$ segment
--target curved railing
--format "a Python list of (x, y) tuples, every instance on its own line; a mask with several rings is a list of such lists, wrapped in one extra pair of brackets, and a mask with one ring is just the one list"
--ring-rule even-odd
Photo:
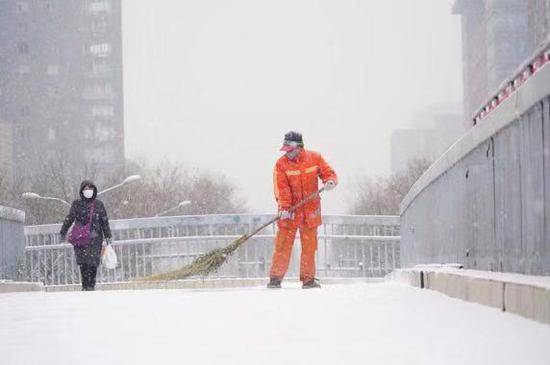
[(401, 259), (404, 267), (428, 263), (461, 263), (467, 267), (485, 270), (510, 271), (531, 274), (550, 274), (550, 153), (550, 63), (539, 58), (549, 59), (547, 49), (535, 58), (536, 67), (532, 65), (529, 75), (513, 91), (483, 114), (483, 121), (472, 128), (426, 171), (413, 186), (401, 204)]
[(511, 77), (503, 81), (498, 89), (476, 112), (472, 118), (473, 125), (476, 125), (496, 109), (529, 81), (537, 72), (550, 63), (550, 38), (535, 51), (533, 56), (524, 62)]
[[(241, 235), (271, 219), (273, 215), (235, 214), (218, 215), (163, 217), (111, 221), (111, 227), (115, 239), (113, 245), (120, 259), (120, 263), (116, 270), (100, 270), (99, 280), (104, 282), (123, 281), (170, 270), (189, 263), (198, 255), (217, 247), (225, 246)], [(373, 216), (329, 215), (323, 217), (324, 223), (319, 229), (319, 247), (317, 253), (318, 276), (344, 276), (348, 277), (367, 276), (382, 276), (399, 266), (399, 216)], [(61, 225), (25, 226), (28, 280), (41, 282), (50, 285), (78, 283), (80, 279), (71, 245), (59, 243), (58, 231)], [(266, 277), (270, 264), (276, 226), (271, 226), (242, 246), (214, 277)], [(298, 236), (288, 276), (298, 276), (299, 240)]]

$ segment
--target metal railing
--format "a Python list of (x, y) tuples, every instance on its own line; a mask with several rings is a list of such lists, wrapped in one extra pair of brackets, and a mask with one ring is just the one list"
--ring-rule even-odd
[[(153, 238), (216, 235), (241, 235), (266, 222), (274, 217), (269, 214), (222, 214), (218, 215), (196, 215), (142, 218), (119, 220), (111, 220), (110, 225), (114, 240), (123, 240)], [(325, 215), (323, 219), (323, 225), (319, 227), (319, 232), (326, 234), (379, 236), (394, 235), (399, 236), (399, 216), (329, 215)], [(25, 226), (25, 232), (26, 246), (37, 246), (59, 244), (60, 240), (59, 233), (62, 224), (52, 224), (49, 225)], [(262, 233), (272, 235), (275, 231), (275, 226), (266, 228)]]
[[(204, 216), (163, 217), (113, 221), (112, 228), (115, 239), (113, 246), (119, 257), (119, 266), (113, 270), (100, 269), (97, 281), (104, 282), (125, 281), (175, 269), (191, 262), (196, 256), (215, 248), (225, 246), (244, 233), (271, 218), (271, 215), (211, 215)], [(319, 246), (317, 252), (317, 272), (320, 277), (335, 276), (345, 277), (366, 276), (382, 276), (399, 266), (399, 217), (359, 216), (326, 216), (319, 230)], [(59, 244), (57, 233), (59, 225), (26, 227), (26, 273), (28, 280), (42, 282), (47, 285), (71, 284), (80, 282), (79, 270), (75, 262), (72, 246), (68, 244)], [(228, 262), (212, 277), (268, 277), (276, 226), (270, 226), (260, 235), (254, 237), (240, 248)], [(287, 276), (298, 276), (300, 244), (298, 236)]]
[(483, 119), (502, 104), (522, 87), (525, 85), (530, 78), (544, 67), (550, 64), (550, 37), (536, 49), (532, 56), (522, 63), (518, 69), (513, 73), (511, 77), (503, 81), (496, 92), (492, 94), (490, 98), (487, 99), (472, 117), (473, 125), (476, 125)]

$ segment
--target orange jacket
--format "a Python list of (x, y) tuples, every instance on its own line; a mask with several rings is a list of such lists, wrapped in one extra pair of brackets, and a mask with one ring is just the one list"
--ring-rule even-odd
[[(275, 198), (278, 204), (279, 211), (288, 210), (288, 209), (319, 189), (318, 182), (319, 177), (325, 184), (327, 180), (332, 180), (337, 184), (337, 175), (331, 167), (323, 158), (319, 153), (302, 149), (294, 161), (283, 155), (276, 163), (274, 170), (274, 186)], [(316, 227), (322, 224), (321, 215), (320, 197), (312, 200), (296, 210), (293, 219), (278, 220), (279, 227), (292, 227), (305, 225), (310, 228)]]

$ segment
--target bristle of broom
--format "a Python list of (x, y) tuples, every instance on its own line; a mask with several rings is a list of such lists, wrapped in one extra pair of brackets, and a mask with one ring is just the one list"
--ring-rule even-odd
[(217, 271), (227, 260), (249, 237), (248, 235), (243, 235), (229, 245), (223, 248), (218, 248), (196, 257), (192, 263), (181, 268), (166, 273), (158, 274), (147, 277), (136, 279), (140, 281), (159, 281), (178, 280), (188, 278), (192, 276), (206, 276), (213, 272)]

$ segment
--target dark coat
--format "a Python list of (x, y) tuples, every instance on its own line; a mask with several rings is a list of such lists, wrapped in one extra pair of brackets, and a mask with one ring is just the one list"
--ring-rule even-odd
[[(92, 241), (90, 245), (83, 247), (74, 247), (77, 265), (84, 265), (99, 266), (101, 254), (102, 245), (104, 238), (111, 238), (111, 233), (107, 213), (103, 203), (98, 199), (96, 199), (97, 193), (97, 187), (90, 181), (83, 181), (80, 187), (80, 199), (73, 202), (69, 213), (65, 219), (60, 232), (62, 240), (65, 240), (67, 233), (69, 229), (75, 221), (83, 225), (87, 224), (89, 220), (89, 214), (91, 205), (95, 200), (95, 207), (92, 219), (91, 232)], [(93, 197), (89, 199), (84, 197), (83, 192), (85, 186), (92, 186), (94, 191)]]

